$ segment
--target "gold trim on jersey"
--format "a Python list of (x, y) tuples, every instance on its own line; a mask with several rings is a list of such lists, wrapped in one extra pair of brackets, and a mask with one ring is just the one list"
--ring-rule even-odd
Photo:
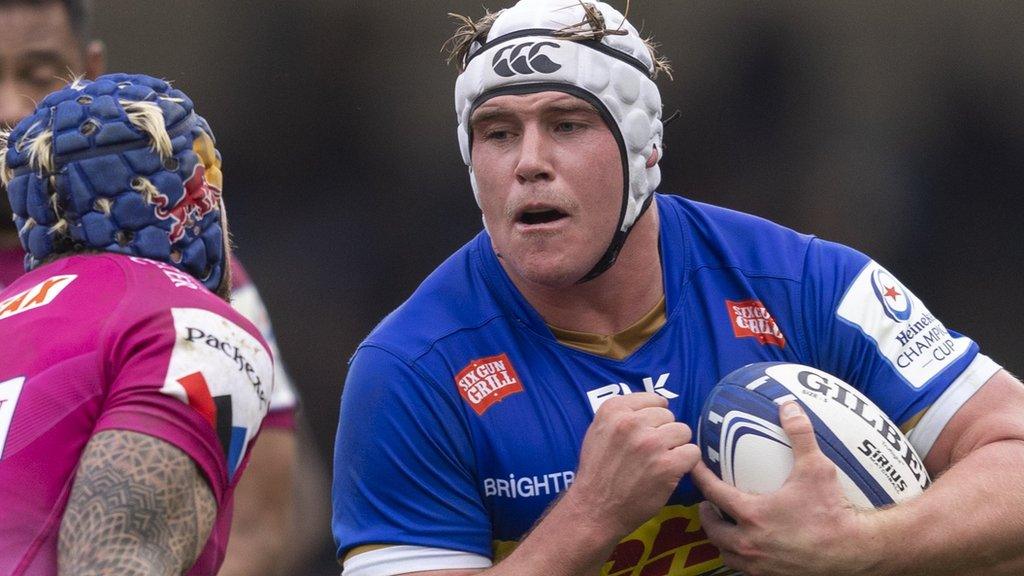
[(643, 317), (633, 324), (620, 332), (609, 335), (564, 330), (550, 325), (548, 327), (559, 342), (567, 346), (595, 354), (618, 360), (624, 359), (641, 347), (666, 323), (666, 302), (663, 295), (657, 305)]
[[(601, 576), (697, 576), (712, 574), (728, 574), (729, 570), (721, 571), (723, 564), (719, 551), (709, 540), (699, 524), (698, 505), (688, 506), (674, 505), (662, 508), (659, 514), (642, 525), (619, 543), (602, 569)], [(515, 549), (517, 541), (494, 541), (492, 545), (495, 564), (506, 557)]]
[(924, 415), (931, 406), (928, 406), (917, 413), (907, 420), (904, 424), (900, 426), (901, 431), (905, 434), (909, 434), (912, 429), (915, 428)]
[(369, 544), (355, 547), (348, 551), (340, 563), (343, 563), (352, 557), (359, 554), (372, 551), (395, 546), (395, 544)]

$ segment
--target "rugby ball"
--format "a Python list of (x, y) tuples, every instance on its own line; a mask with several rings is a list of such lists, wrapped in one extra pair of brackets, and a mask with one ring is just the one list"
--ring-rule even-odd
[(788, 437), (781, 428), (778, 413), (779, 406), (789, 400), (798, 401), (812, 422), (820, 449), (835, 464), (844, 493), (851, 504), (861, 508), (873, 508), (899, 503), (920, 494), (931, 482), (920, 458), (898, 427), (874, 404), (850, 385), (823, 371), (799, 364), (771, 362), (750, 364), (729, 374), (719, 382), (705, 401), (698, 425), (697, 441), (705, 464), (727, 483), (751, 493), (769, 493), (781, 487), (793, 467), (793, 455)]

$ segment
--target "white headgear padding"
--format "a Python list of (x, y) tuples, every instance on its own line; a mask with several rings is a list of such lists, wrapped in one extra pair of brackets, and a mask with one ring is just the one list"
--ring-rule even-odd
[(590, 101), (608, 123), (623, 153), (625, 190), (619, 232), (626, 233), (636, 221), (660, 181), (660, 171), (656, 163), (648, 169), (647, 162), (655, 148), (662, 150), (661, 96), (653, 78), (655, 66), (649, 49), (634, 27), (616, 10), (604, 2), (586, 2), (601, 13), (608, 34), (598, 35), (601, 40), (570, 40), (564, 36), (573, 32), (590, 33), (586, 10), (581, 0), (521, 0), (514, 6), (500, 12), (483, 42), (475, 42), (469, 51), (465, 71), (456, 79), (455, 106), (459, 124), (458, 135), (462, 156), (469, 169), (473, 189), (479, 205), (479, 194), (471, 163), (471, 116), (476, 107), (494, 96), (549, 91), (563, 91)]

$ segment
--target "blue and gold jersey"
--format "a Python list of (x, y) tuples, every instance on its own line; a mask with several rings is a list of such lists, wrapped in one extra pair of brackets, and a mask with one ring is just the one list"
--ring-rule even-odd
[[(352, 360), (344, 392), (336, 446), (333, 525), (340, 558), (356, 546), (383, 544), (454, 550), (499, 560), (506, 555), (557, 496), (572, 484), (584, 435), (600, 403), (617, 395), (647, 390), (666, 397), (678, 420), (695, 430), (703, 400), (722, 375), (751, 362), (782, 361), (809, 364), (834, 374), (859, 388), (899, 424), (921, 428), (910, 435), (923, 455), (957, 406), (998, 369), (969, 339), (946, 329), (912, 294), (878, 264), (849, 248), (797, 233), (759, 218), (667, 195), (657, 195), (665, 302), (665, 324), (622, 361), (562, 345), (504, 273), (484, 232), (442, 264), (403, 305), (385, 319), (361, 345)], [(693, 575), (713, 572), (722, 566), (718, 553), (701, 530), (696, 505), (703, 499), (686, 475), (660, 514), (621, 542), (603, 569), (607, 575)], [(954, 387), (962, 390), (953, 400), (940, 401), (946, 390)]]

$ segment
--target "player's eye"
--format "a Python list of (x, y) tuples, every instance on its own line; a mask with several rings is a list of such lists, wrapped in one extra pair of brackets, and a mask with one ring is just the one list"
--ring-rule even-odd
[(576, 132), (584, 126), (582, 124), (574, 121), (562, 121), (557, 123), (555, 129), (556, 132), (565, 133), (569, 133)]
[(483, 131), (482, 136), (484, 140), (493, 141), (504, 141), (508, 139), (510, 135), (509, 131), (501, 129), (489, 129)]
[(60, 72), (55, 64), (51, 63), (36, 63), (23, 66), (18, 72), (18, 76), (20, 80), (40, 89), (47, 89), (53, 86), (59, 85), (62, 81), (59, 77)]

